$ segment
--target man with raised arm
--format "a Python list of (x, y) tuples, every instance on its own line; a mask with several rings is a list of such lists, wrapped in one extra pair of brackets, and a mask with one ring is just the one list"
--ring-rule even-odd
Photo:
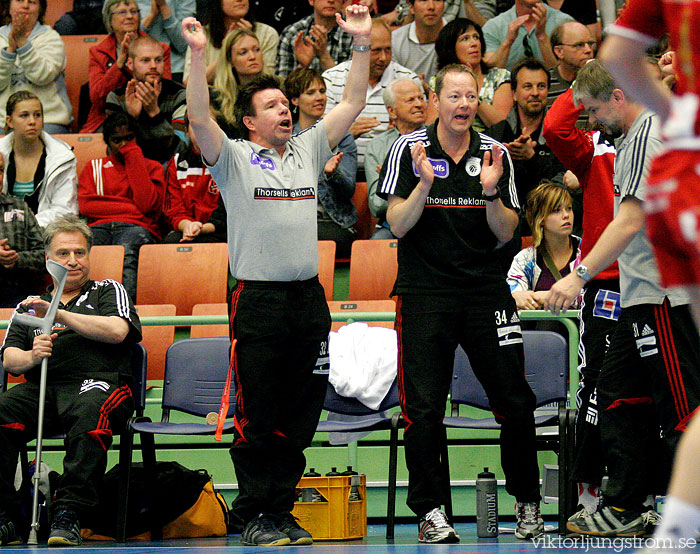
[(540, 496), (534, 420), (535, 398), (524, 377), (522, 333), (515, 303), (503, 276), (498, 248), (512, 239), (518, 220), (518, 200), (510, 156), (503, 145), (471, 128), (478, 106), (478, 87), (475, 75), (464, 65), (452, 63), (438, 72), (432, 100), (437, 105), (439, 117), (436, 123), (397, 138), (389, 152), (380, 177), (380, 196), (389, 197), (386, 217), (392, 231), (398, 238), (398, 277), (392, 294), (397, 294), (398, 380), (402, 411), (407, 424), (404, 436), (409, 482), (407, 504), (419, 518), (419, 542), (432, 543), (456, 542), (460, 540), (441, 509), (446, 499), (440, 456), (447, 438), (442, 422), (453, 370), (455, 349), (460, 344), (468, 355), (474, 372), (487, 393), (492, 411), (501, 426), (501, 462), (506, 478), (506, 490), (516, 498), (517, 539), (537, 538), (545, 532), (539, 509)]
[(229, 140), (210, 116), (204, 57), (206, 38), (199, 22), (190, 17), (183, 21), (183, 34), (193, 53), (187, 92), (187, 103), (190, 123), (204, 160), (218, 186), (228, 214), (229, 264), (237, 283), (231, 298), (230, 318), (231, 332), (237, 341), (232, 365), (237, 390), (234, 438), (231, 453), (240, 492), (233, 504), (233, 514), (244, 527), (240, 541), (248, 545), (311, 544), (312, 538), (291, 516), (296, 486), (305, 466), (304, 450), (310, 443), (318, 422), (326, 390), (329, 364), (327, 345), (330, 318), (322, 287), (318, 280), (317, 228), (316, 215), (318, 174), (364, 105), (368, 81), (371, 20), (366, 6), (347, 6), (345, 20), (336, 14), (337, 25), (353, 36), (354, 57), (341, 102), (312, 127), (292, 137), (292, 118), (288, 102), (274, 76), (261, 76), (239, 89), (235, 120), (248, 139)]

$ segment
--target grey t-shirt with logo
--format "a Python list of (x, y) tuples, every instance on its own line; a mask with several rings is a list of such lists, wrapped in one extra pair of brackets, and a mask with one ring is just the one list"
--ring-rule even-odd
[[(615, 215), (620, 205), (629, 196), (644, 202), (646, 197), (646, 181), (651, 160), (662, 146), (658, 118), (652, 111), (644, 110), (635, 120), (627, 134), (615, 140), (616, 152), (614, 180), (615, 194)], [(661, 304), (667, 296), (672, 306), (687, 304), (690, 300), (686, 294), (677, 289), (665, 289), (661, 286), (658, 267), (644, 226), (635, 236), (619, 258), (620, 274), (621, 306), (626, 307), (644, 304)]]
[(230, 273), (238, 280), (289, 281), (310, 279), (318, 274), (317, 225), (316, 221), (318, 176), (323, 165), (332, 155), (323, 121), (291, 137), (281, 158), (277, 151), (242, 139), (224, 139), (218, 161), (208, 168), (218, 186), (227, 212)]

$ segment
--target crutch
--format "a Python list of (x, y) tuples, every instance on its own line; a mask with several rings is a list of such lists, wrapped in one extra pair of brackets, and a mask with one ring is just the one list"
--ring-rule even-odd
[[(38, 540), (37, 532), (39, 527), (38, 516), (38, 503), (39, 481), (41, 469), (44, 410), (46, 392), (47, 370), (48, 358), (42, 358), (41, 367), (37, 430), (35, 471), (32, 479), (34, 487), (33, 493), (31, 530), (28, 540), (28, 545), (38, 545)], [(50, 335), (68, 272), (67, 268), (51, 260), (47, 260), (46, 267), (48, 272), (54, 280), (54, 294), (49, 307), (44, 317), (40, 318), (26, 314), (15, 314), (13, 321), (41, 329), (44, 334)]]

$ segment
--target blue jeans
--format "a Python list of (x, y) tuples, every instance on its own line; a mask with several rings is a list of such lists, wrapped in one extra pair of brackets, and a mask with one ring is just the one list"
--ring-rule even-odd
[(118, 222), (113, 222), (91, 226), (94, 245), (122, 245), (125, 249), (122, 283), (133, 301), (136, 302), (136, 291), (139, 248), (145, 244), (154, 244), (158, 242), (157, 237), (143, 227), (133, 224)]

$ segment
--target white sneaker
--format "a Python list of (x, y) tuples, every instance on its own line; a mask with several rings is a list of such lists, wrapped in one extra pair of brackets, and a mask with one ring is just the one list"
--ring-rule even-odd
[(460, 537), (449, 523), (447, 518), (443, 511), (439, 508), (435, 508), (423, 516), (419, 522), (419, 543), (455, 543), (460, 541)]
[(597, 510), (590, 510), (584, 507), (581, 507), (581, 509), (568, 518), (568, 521), (572, 521), (579, 518), (583, 518), (584, 517), (593, 515)]
[(516, 505), (516, 512), (517, 524), (515, 532), (516, 538), (523, 539), (533, 539), (539, 537), (544, 534), (544, 524), (543, 519), (540, 514), (540, 508), (539, 503), (535, 502), (523, 503), (518, 502)]
[(652, 509), (648, 509), (650, 510), (641, 514), (643, 525), (644, 523), (645, 533), (652, 536), (657, 526), (661, 524), (662, 517), (659, 513)]

